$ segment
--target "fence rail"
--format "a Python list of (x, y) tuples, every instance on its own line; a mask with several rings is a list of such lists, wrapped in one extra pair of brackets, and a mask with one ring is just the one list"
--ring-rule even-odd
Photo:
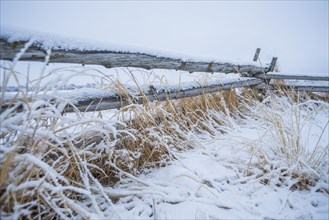
[(288, 73), (274, 72), (269, 72), (265, 74), (260, 74), (254, 75), (254, 77), (264, 79), (284, 79), (303, 80), (322, 81), (329, 81), (329, 73), (325, 74), (312, 73), (306, 74), (301, 75), (301, 74)]
[(310, 85), (312, 86), (306, 85), (279, 85), (267, 84), (264, 83), (257, 85), (253, 88), (262, 89), (264, 89), (275, 90), (279, 88), (283, 88), (296, 91), (311, 92), (329, 92), (329, 86), (318, 86)]
[[(133, 104), (142, 104), (146, 100), (153, 102), (154, 101), (163, 101), (175, 99), (178, 99), (196, 96), (203, 94), (215, 93), (220, 91), (249, 86), (249, 87), (261, 84), (264, 80), (253, 78), (238, 78), (235, 80), (231, 80), (230, 82), (222, 83), (216, 83), (208, 85), (203, 85), (190, 87), (185, 89), (162, 89), (157, 91), (154, 87), (150, 87), (148, 91), (143, 91), (138, 94), (140, 95), (135, 95), (128, 97), (124, 95), (113, 94), (109, 95), (97, 93), (96, 95), (88, 95), (88, 97), (80, 96), (76, 96), (74, 100), (68, 100), (69, 104), (65, 107), (64, 112), (73, 112), (77, 110), (84, 112), (93, 111), (98, 111), (112, 109), (120, 109), (121, 107)], [(13, 104), (11, 99), (4, 100), (0, 112), (5, 111), (9, 106)], [(53, 95), (50, 94), (39, 98), (47, 100), (51, 103), (53, 99), (60, 95)], [(22, 107), (17, 107), (17, 110), (20, 111)], [(60, 99), (66, 99), (65, 97), (61, 96)], [(35, 99), (40, 99), (37, 97), (32, 97)], [(14, 98), (18, 100), (19, 96)]]
[[(251, 75), (269, 71), (268, 67), (262, 68), (254, 65), (236, 64), (225, 62), (214, 62), (192, 61), (186, 61), (181, 59), (177, 59), (169, 57), (159, 56), (143, 53), (122, 52), (107, 50), (86, 50), (84, 51), (74, 50), (52, 49), (49, 63), (65, 63), (102, 65), (108, 68), (121, 67), (134, 67), (148, 69), (164, 69), (181, 70), (191, 72), (203, 72), (242, 73), (246, 75)], [(25, 45), (26, 45), (27, 41), (9, 42), (5, 37), (0, 37), (0, 47), (1, 51), (0, 55), (0, 59), (12, 61)], [(21, 55), (20, 60), (27, 61), (44, 61), (46, 56), (46, 52), (36, 41)]]
[(119, 96), (105, 96), (101, 98), (97, 97), (97, 98), (90, 97), (81, 101), (74, 103), (74, 105), (68, 105), (65, 109), (66, 112), (71, 112), (77, 109), (81, 111), (95, 111), (111, 109), (118, 109), (124, 106), (131, 104), (142, 104), (146, 98), (150, 102), (156, 101), (163, 101), (175, 99), (178, 99), (196, 96), (204, 94), (215, 93), (220, 91), (227, 90), (231, 89), (257, 85), (264, 81), (260, 79), (250, 78), (238, 78), (238, 80), (223, 84), (215, 84), (207, 86), (199, 86), (186, 89), (176, 89), (155, 91), (153, 88), (141, 95), (137, 96), (128, 100), (124, 100)]

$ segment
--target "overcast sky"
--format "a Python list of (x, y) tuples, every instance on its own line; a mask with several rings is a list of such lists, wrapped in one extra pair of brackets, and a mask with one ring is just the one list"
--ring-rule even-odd
[(281, 71), (300, 72), (328, 72), (328, 1), (189, 1), (158, 1), (154, 2), (144, 1), (16, 1), (7, 1), (1, 0), (1, 26), (11, 26), (44, 32), (114, 43), (127, 44), (174, 51), (186, 54), (201, 55), (221, 58), (237, 58), (243, 60), (252, 60), (256, 47), (262, 47), (261, 57), (264, 61), (269, 59), (273, 56), (278, 56)]

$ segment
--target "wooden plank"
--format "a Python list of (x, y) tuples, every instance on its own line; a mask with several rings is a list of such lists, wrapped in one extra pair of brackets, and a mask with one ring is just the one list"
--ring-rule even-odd
[[(176, 59), (168, 57), (161, 57), (144, 53), (121, 52), (113, 51), (103, 51), (91, 50), (85, 51), (53, 49), (51, 55), (49, 62), (52, 63), (66, 63), (102, 65), (108, 68), (119, 67), (134, 67), (148, 69), (165, 69), (182, 70), (190, 72), (210, 72), (235, 73), (239, 72), (249, 76), (269, 70), (265, 67), (264, 69), (253, 65), (238, 65), (229, 63), (211, 62), (185, 61), (180, 59)], [(11, 43), (6, 39), (2, 37), (0, 40), (0, 59), (12, 61), (16, 55), (27, 42), (22, 41)], [(33, 43), (31, 47), (23, 54), (20, 60), (25, 61), (44, 61), (45, 57), (45, 52), (37, 43)]]
[(273, 57), (269, 68), (269, 71), (272, 71), (270, 72), (274, 71), (278, 58), (279, 57)]
[(329, 81), (329, 74), (326, 75), (322, 74), (311, 73), (306, 75), (297, 74), (293, 74), (276, 72), (269, 72), (265, 74), (267, 75), (261, 74), (254, 75), (254, 77), (264, 79), (287, 79), (304, 80), (323, 81)]
[(259, 48), (257, 48), (254, 56), (253, 61), (256, 61), (254, 62), (258, 61), (259, 56), (261, 49)]
[[(176, 89), (156, 91), (155, 92), (153, 88), (145, 92), (145, 95), (138, 96), (131, 100), (122, 100), (118, 95), (114, 95), (99, 97), (99, 95), (96, 97), (89, 96), (88, 98), (78, 97), (74, 100), (70, 100), (75, 106), (69, 105), (66, 106), (64, 112), (73, 112), (77, 110), (84, 112), (93, 111), (98, 111), (112, 109), (119, 109), (124, 106), (131, 104), (142, 104), (146, 97), (151, 102), (156, 100), (161, 101), (191, 97), (206, 94), (218, 92), (224, 90), (228, 90), (230, 89), (257, 85), (263, 83), (263, 80), (254, 78), (238, 78), (237, 80), (229, 83), (221, 84), (213, 84), (205, 87), (203, 86), (199, 86), (180, 90)], [(1, 112), (5, 110), (8, 106), (7, 107), (5, 103), (2, 107)], [(76, 101), (80, 99), (83, 101)], [(3, 102), (6, 103), (6, 101)]]
[[(250, 78), (245, 78), (231, 83), (223, 84), (217, 84), (206, 87), (201, 86), (187, 89), (178, 90), (176, 89), (167, 91), (163, 90), (158, 92), (148, 91), (144, 96), (140, 96), (134, 99), (133, 102), (135, 104), (142, 104), (145, 98), (152, 102), (156, 100), (161, 101), (177, 99), (185, 98), (189, 97), (198, 96), (204, 94), (214, 93), (219, 91), (226, 90), (248, 86), (251, 86), (263, 83), (263, 80)], [(112, 109), (118, 109), (124, 106), (131, 104), (127, 101), (122, 101), (119, 97), (115, 96), (116, 97), (110, 96), (112, 97), (106, 97), (94, 99), (92, 98), (79, 102), (75, 103), (76, 108), (81, 111), (96, 111)], [(72, 112), (76, 110), (71, 106), (67, 106), (65, 109), (66, 112)]]
[(299, 91), (310, 92), (329, 92), (329, 86), (317, 86), (311, 85), (313, 86), (303, 85), (299, 85), (291, 86), (293, 85), (282, 86), (278, 86), (270, 84), (259, 84), (255, 86), (255, 88), (260, 89), (266, 89), (275, 90), (278, 88), (285, 88), (289, 90)]

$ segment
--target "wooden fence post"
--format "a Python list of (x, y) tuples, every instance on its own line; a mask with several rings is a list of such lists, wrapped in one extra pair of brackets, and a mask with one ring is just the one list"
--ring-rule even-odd
[(257, 62), (256, 61), (258, 60), (261, 49), (262, 48), (257, 48), (254, 56), (253, 61)]
[(273, 72), (277, 62), (278, 58), (279, 57), (273, 57), (269, 68), (268, 72)]

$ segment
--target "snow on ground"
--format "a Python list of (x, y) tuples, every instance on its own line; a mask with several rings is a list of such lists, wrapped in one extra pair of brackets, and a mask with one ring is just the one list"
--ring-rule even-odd
[[(92, 219), (117, 219), (329, 219), (329, 195), (325, 192), (317, 192), (319, 187), (328, 189), (328, 158), (324, 161), (326, 173), (322, 174), (318, 184), (308, 190), (290, 190), (293, 179), (288, 179), (287, 185), (277, 185), (275, 172), (264, 175), (272, 175), (273, 182), (262, 183), (260, 178), (255, 178), (261, 170), (251, 164), (257, 164), (257, 154), (253, 155), (252, 149), (264, 150), (271, 156), (270, 150), (266, 149), (267, 145), (277, 146), (278, 137), (274, 134), (276, 127), (272, 126), (271, 121), (267, 123), (263, 120), (261, 106), (253, 108), (257, 117), (251, 117), (252, 113), (240, 118), (228, 117), (221, 128), (225, 133), (218, 132), (215, 136), (194, 135), (195, 148), (184, 152), (172, 151), (176, 159), (165, 167), (144, 170), (142, 174), (135, 177), (127, 176), (123, 178), (113, 187), (103, 187), (104, 192), (112, 195), (117, 194), (122, 196), (110, 207), (104, 207), (100, 204), (104, 213), (89, 213)], [(273, 114), (279, 114), (286, 123), (300, 126), (300, 131), (292, 132), (287, 131), (287, 136), (292, 135), (300, 136), (300, 146), (304, 146), (306, 151), (312, 152), (318, 145), (328, 149), (329, 133), (328, 123), (329, 107), (327, 103), (315, 103), (315, 107), (320, 104), (326, 108), (312, 109), (312, 101), (306, 102), (290, 109), (283, 105), (281, 110), (273, 108)], [(295, 123), (293, 114), (295, 109), (302, 109), (301, 114), (297, 114), (299, 122)], [(249, 165), (255, 175), (246, 175)], [(88, 211), (92, 211), (92, 207), (83, 207)], [(91, 112), (84, 116), (93, 117)], [(103, 112), (105, 119), (109, 112)], [(296, 128), (285, 126), (292, 131)], [(30, 157), (29, 159), (37, 161), (37, 158)], [(275, 164), (279, 164), (283, 161), (277, 160)], [(301, 153), (300, 159), (305, 159)], [(99, 189), (96, 184), (93, 189)], [(71, 114), (72, 119), (75, 114)]]
[[(176, 159), (170, 165), (161, 168), (145, 170), (143, 174), (138, 177), (138, 181), (131, 179), (122, 179), (111, 191), (121, 194), (127, 193), (131, 195), (120, 199), (114, 205), (115, 218), (128, 219), (329, 219), (329, 197), (327, 193), (318, 191), (319, 187), (329, 189), (328, 158), (323, 158), (324, 170), (320, 166), (313, 169), (321, 176), (319, 182), (308, 190), (292, 190), (291, 187), (296, 181), (288, 178), (284, 184), (278, 185), (278, 173), (274, 170), (263, 175), (270, 180), (266, 184), (258, 177), (261, 167), (254, 166), (258, 161), (256, 149), (266, 152), (269, 158), (274, 157), (272, 166), (283, 166), (288, 162), (276, 155), (271, 153), (271, 149), (281, 146), (274, 123), (270, 118), (268, 123), (264, 122), (263, 113), (261, 107), (253, 109), (259, 118), (252, 118), (247, 116), (243, 119), (233, 119), (224, 123), (223, 128), (226, 132), (210, 137), (203, 136), (195, 138), (197, 148), (184, 152), (174, 152)], [(283, 104), (281, 109), (273, 109), (272, 115), (276, 114), (286, 123), (283, 129), (286, 133), (288, 140), (298, 138), (300, 146), (304, 149), (297, 159), (303, 161), (316, 149), (322, 147), (328, 149), (329, 138), (328, 117), (328, 105), (324, 103), (325, 109), (312, 109), (311, 100), (295, 106), (290, 109)], [(255, 175), (245, 175), (249, 167)], [(294, 112), (298, 109), (303, 110), (299, 113)], [(288, 145), (289, 149), (294, 147)]]
[[(272, 184), (267, 185), (252, 177), (245, 176), (241, 169), (249, 163), (252, 157), (248, 149), (252, 145), (258, 142), (260, 137), (264, 136), (266, 129), (253, 127), (253, 125), (242, 123), (229, 132), (211, 139), (199, 140), (199, 148), (184, 152), (176, 153), (177, 160), (167, 167), (146, 171), (139, 179), (148, 186), (133, 182), (125, 182), (117, 184), (115, 191), (136, 191), (137, 194), (120, 199), (115, 206), (115, 210), (122, 219), (329, 219), (329, 198), (327, 194), (313, 190), (293, 191), (286, 187)], [(324, 122), (319, 127), (324, 126), (327, 121), (327, 113), (314, 120)], [(309, 135), (313, 141), (315, 135), (319, 135), (318, 131), (314, 126)], [(328, 144), (328, 136), (322, 140), (324, 144)], [(312, 122), (308, 122), (305, 127), (310, 128)], [(328, 180), (328, 176), (324, 177)]]
[[(232, 151), (227, 147), (221, 147), (223, 141), (218, 140), (211, 143), (202, 143), (208, 145), (201, 149), (195, 150), (181, 154), (182, 159), (167, 167), (154, 170), (150, 173), (144, 176), (143, 180), (152, 183), (156, 184), (155, 192), (163, 192), (164, 196), (145, 192), (141, 188), (141, 194), (136, 196), (130, 196), (119, 201), (116, 208), (117, 211), (123, 219), (130, 219), (134, 218), (147, 219), (154, 217), (149, 215), (154, 207), (156, 219), (294, 219), (298, 218), (309, 219), (328, 219), (328, 196), (321, 193), (292, 191), (285, 188), (274, 188), (270, 186), (266, 186), (256, 181), (247, 183), (239, 183), (238, 174), (231, 167), (232, 160), (238, 159), (241, 154)], [(124, 185), (118, 187), (130, 187)], [(165, 187), (158, 187), (162, 185)]]

